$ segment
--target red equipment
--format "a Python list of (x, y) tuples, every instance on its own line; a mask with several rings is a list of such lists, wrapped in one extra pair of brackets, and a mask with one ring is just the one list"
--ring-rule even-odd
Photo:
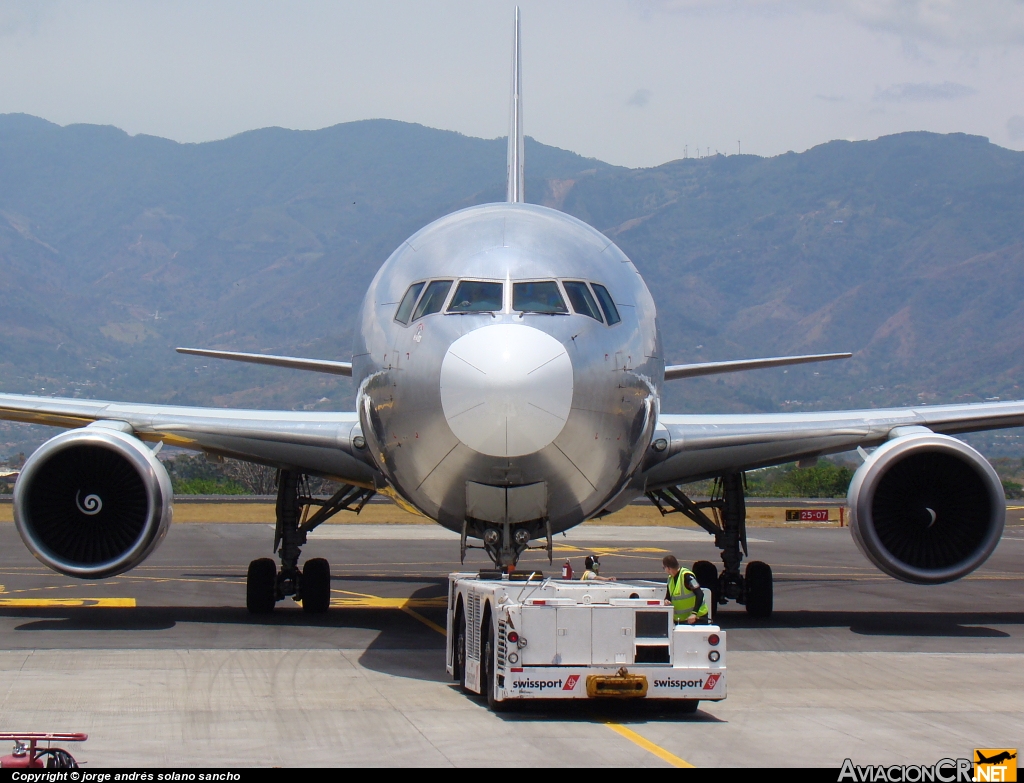
[[(72, 755), (62, 748), (49, 747), (51, 742), (81, 742), (88, 739), (88, 734), (82, 733), (0, 732), (0, 741), (6, 740), (16, 742), (12, 754), (0, 757), (0, 768), (12, 768), (33, 769), (46, 768), (69, 769), (78, 768), (78, 764)], [(48, 747), (42, 748), (38, 747), (39, 742), (46, 742)]]
[(573, 570), (570, 562), (567, 558), (563, 565), (562, 570), (562, 578), (571, 580), (573, 576)]

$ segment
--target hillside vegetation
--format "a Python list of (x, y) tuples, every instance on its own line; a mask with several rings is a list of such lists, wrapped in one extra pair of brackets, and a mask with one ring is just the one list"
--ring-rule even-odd
[[(356, 122), (312, 132), (268, 128), (216, 142), (188, 145), (92, 125), (60, 127), (26, 115), (0, 115), (0, 388), (4, 391), (258, 407), (343, 409), (352, 407), (352, 387), (344, 378), (203, 361), (173, 354), (175, 344), (280, 352), (327, 358), (349, 357), (355, 313), (369, 280), (390, 252), (418, 227), (456, 208), (503, 198), (505, 144), (393, 121)], [(909, 133), (867, 142), (831, 142), (803, 153), (767, 158), (746, 155), (674, 161), (653, 169), (622, 169), (528, 140), (526, 197), (581, 217), (618, 243), (642, 271), (655, 297), (670, 363), (832, 350), (856, 351), (853, 361), (669, 384), (663, 408), (672, 411), (783, 410), (1019, 397), (1024, 357), (1024, 154), (1000, 148), (976, 136)], [(0, 427), (0, 455), (28, 449), (43, 433), (7, 424)]]

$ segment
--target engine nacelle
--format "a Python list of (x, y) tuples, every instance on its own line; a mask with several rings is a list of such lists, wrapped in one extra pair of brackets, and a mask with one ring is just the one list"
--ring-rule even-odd
[(991, 465), (975, 449), (952, 437), (926, 432), (900, 436), (877, 448), (856, 472), (849, 488), (850, 527), (855, 541), (867, 558), (882, 571), (902, 581), (920, 584), (939, 584), (966, 576), (987, 560), (1000, 540), (1005, 520), (1005, 498), (1001, 482)]
[(20, 535), (31, 552), (45, 565), (68, 576), (91, 579), (109, 577), (131, 569), (151, 554), (167, 532), (172, 516), (172, 488), (167, 472), (148, 447), (129, 434), (99, 426), (63, 432), (40, 447), (25, 464), (14, 490), (14, 516)]

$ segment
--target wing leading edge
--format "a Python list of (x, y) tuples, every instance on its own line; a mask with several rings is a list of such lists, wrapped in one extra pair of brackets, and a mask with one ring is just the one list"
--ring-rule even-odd
[(653, 450), (642, 475), (646, 487), (652, 489), (747, 470), (864, 447), (869, 448), (885, 442), (897, 428), (923, 427), (935, 432), (949, 435), (1024, 425), (1024, 401), (905, 408), (770, 414), (699, 415), (659, 415), (655, 439), (664, 438), (668, 443), (661, 452)]
[(853, 357), (851, 352), (839, 353), (766, 358), (747, 360), (738, 360), (666, 366), (665, 371), (665, 381), (727, 373), (829, 361)]
[(383, 484), (383, 479), (353, 441), (361, 432), (358, 414), (354, 412), (307, 412), (204, 408), (0, 394), (0, 419), (71, 428), (88, 426), (94, 422), (110, 421), (127, 423), (137, 437), (147, 442), (159, 442), (279, 467), (296, 469), (371, 488)]
[(256, 364), (324, 373), (352, 377), (352, 363), (335, 361), (250, 353), (178, 347), (176, 351), (182, 354), (191, 355)]

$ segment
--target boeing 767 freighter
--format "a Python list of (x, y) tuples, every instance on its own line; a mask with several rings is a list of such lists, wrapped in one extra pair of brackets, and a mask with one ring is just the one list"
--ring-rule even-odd
[[(652, 294), (630, 259), (605, 235), (569, 215), (524, 201), (524, 155), (518, 10), (514, 42), (506, 201), (463, 209), (429, 224), (402, 243), (380, 267), (360, 307), (351, 362), (184, 349), (186, 353), (348, 376), (357, 382), (356, 411), (329, 413), (198, 408), (0, 394), (0, 418), (68, 427), (37, 450), (26, 463), (15, 488), (15, 519), (24, 543), (41, 562), (63, 574), (88, 580), (114, 576), (140, 564), (154, 551), (172, 522), (172, 484), (154, 452), (161, 442), (279, 469), (275, 554), (249, 564), (246, 606), (259, 614), (291, 595), (310, 613), (328, 610), (331, 572), (325, 559), (299, 560), (309, 531), (341, 510), (357, 510), (378, 492), (462, 535), (462, 547), (481, 545), (499, 567), (513, 566), (529, 545), (551, 547), (551, 536), (647, 495), (664, 510), (681, 512), (710, 533), (722, 555), (721, 570), (706, 560), (694, 565), (700, 583), (712, 588), (716, 602), (737, 601), (758, 618), (772, 612), (772, 569), (757, 560), (740, 569), (746, 550), (743, 474), (747, 470), (859, 448), (864, 459), (848, 491), (852, 536), (870, 561), (892, 577), (924, 585), (960, 579), (982, 565), (1000, 542), (1006, 505), (1000, 480), (984, 457), (953, 434), (1024, 425), (1024, 402), (829, 412), (726, 415), (668, 414), (659, 408), (663, 384), (698, 376), (843, 358), (840, 354), (666, 366)], [(303, 490), (305, 475), (325, 476), (344, 484), (331, 499), (317, 502)], [(718, 479), (712, 500), (694, 503), (682, 485), (706, 477)]]

